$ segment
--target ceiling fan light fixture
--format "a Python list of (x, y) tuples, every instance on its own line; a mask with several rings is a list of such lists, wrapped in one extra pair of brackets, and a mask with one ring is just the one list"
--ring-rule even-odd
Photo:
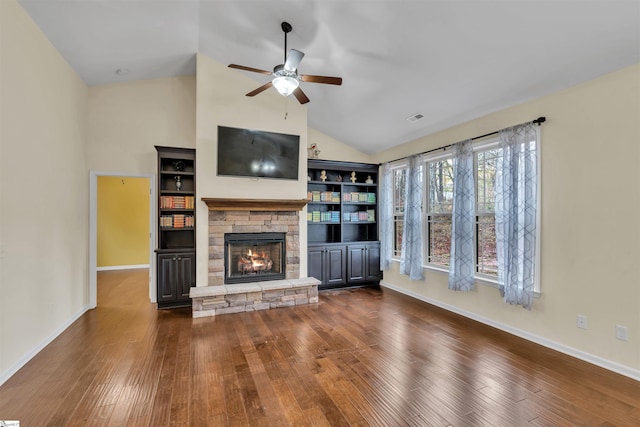
[(279, 76), (274, 78), (272, 82), (273, 85), (280, 94), (286, 97), (290, 95), (294, 90), (298, 88), (300, 82), (296, 78), (288, 76)]

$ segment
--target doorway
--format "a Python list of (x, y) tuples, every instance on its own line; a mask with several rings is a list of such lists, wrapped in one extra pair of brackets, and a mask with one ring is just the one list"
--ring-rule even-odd
[[(98, 271), (103, 270), (134, 268), (149, 268), (148, 293), (150, 302), (156, 303), (155, 276), (155, 259), (154, 255), (155, 241), (155, 175), (147, 175), (95, 172), (91, 170), (90, 177), (90, 235), (89, 304), (91, 308), (97, 307), (97, 295)], [(103, 186), (133, 184), (135, 180), (138, 185), (143, 181), (148, 188), (143, 197), (148, 205), (148, 221), (137, 221), (145, 224), (148, 229), (148, 238), (146, 244), (138, 242), (134, 245), (141, 246), (134, 253), (123, 254), (109, 246), (126, 245), (128, 250), (134, 244), (126, 241), (128, 232), (126, 228), (126, 216), (136, 212), (127, 212), (127, 207), (120, 206), (113, 212), (106, 214), (114, 216), (110, 222), (124, 221), (123, 230), (118, 230), (118, 224), (110, 224), (111, 232), (114, 233), (116, 242), (110, 242), (106, 250), (102, 241), (100, 251), (98, 246), (99, 238), (99, 231), (104, 224), (100, 225), (100, 211), (98, 207), (101, 181)], [(139, 260), (133, 264), (122, 260), (135, 259)], [(142, 181), (136, 180), (142, 177)], [(113, 191), (117, 192), (117, 188)]]

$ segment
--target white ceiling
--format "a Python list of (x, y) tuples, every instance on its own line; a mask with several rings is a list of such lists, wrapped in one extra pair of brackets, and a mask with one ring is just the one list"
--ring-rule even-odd
[[(300, 73), (343, 77), (343, 86), (304, 83), (300, 86), (308, 96), (308, 125), (364, 152), (373, 153), (640, 62), (640, 0), (437, 0), (84, 0), (18, 0), (42, 30), (88, 85), (93, 85), (195, 73), (195, 53), (200, 52), (224, 64), (234, 63), (268, 70), (283, 62), (283, 33), (280, 27), (282, 20), (291, 23), (294, 29), (288, 36), (288, 48), (301, 49), (306, 55), (299, 67)], [(269, 76), (235, 70), (256, 80), (256, 88), (269, 80)], [(413, 124), (405, 119), (416, 112), (426, 117)], [(128, 68), (129, 74), (120, 77), (114, 71)]]

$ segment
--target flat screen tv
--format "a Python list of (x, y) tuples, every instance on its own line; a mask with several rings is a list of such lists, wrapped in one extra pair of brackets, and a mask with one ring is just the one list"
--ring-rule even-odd
[(224, 176), (259, 177), (266, 178), (298, 180), (299, 152), (299, 136), (264, 131), (218, 126), (218, 151), (217, 174)]

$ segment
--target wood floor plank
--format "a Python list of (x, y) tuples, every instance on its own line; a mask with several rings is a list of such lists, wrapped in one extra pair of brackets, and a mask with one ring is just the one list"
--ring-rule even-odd
[(160, 310), (148, 302), (148, 273), (144, 270), (99, 272), (98, 307), (86, 313), (0, 387), (0, 419), (16, 419), (26, 426), (441, 426), (640, 426), (640, 383), (393, 291), (370, 288), (321, 291), (318, 304), (192, 320), (190, 309)]

